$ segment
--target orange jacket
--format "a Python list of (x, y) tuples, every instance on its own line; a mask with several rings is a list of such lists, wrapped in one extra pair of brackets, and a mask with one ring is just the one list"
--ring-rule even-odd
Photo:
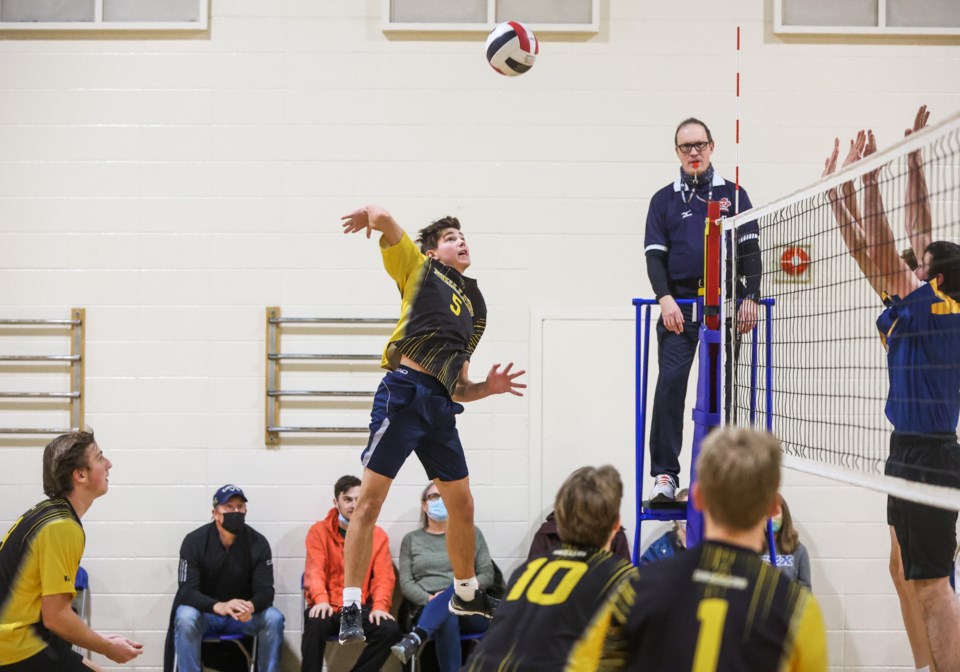
[[(342, 610), (342, 591), (344, 587), (344, 541), (339, 528), (338, 511), (334, 506), (323, 520), (316, 522), (309, 530), (306, 539), (306, 558), (304, 582), (304, 590), (308, 607), (323, 602), (329, 603), (336, 611)], [(364, 602), (372, 605), (373, 610), (390, 611), (396, 580), (396, 576), (389, 550), (389, 541), (386, 532), (381, 527), (375, 527), (373, 535), (373, 554), (362, 587)]]

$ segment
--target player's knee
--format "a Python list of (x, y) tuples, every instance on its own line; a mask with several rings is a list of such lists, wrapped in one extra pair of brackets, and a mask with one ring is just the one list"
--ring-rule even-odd
[(362, 525), (366, 523), (372, 523), (376, 521), (383, 505), (384, 499), (376, 495), (366, 495), (358, 501), (350, 523)]

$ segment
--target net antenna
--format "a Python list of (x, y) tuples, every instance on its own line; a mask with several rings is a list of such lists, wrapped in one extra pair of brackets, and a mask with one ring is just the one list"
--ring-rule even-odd
[[(886, 149), (857, 159), (845, 168), (787, 196), (724, 220), (727, 237), (750, 220), (759, 220), (763, 259), (762, 294), (776, 302), (776, 313), (761, 311), (759, 327), (745, 335), (740, 349), (759, 354), (735, 359), (731, 368), (731, 424), (771, 429), (783, 442), (785, 467), (886, 493), (911, 501), (950, 510), (960, 510), (960, 489), (935, 484), (942, 474), (925, 467), (916, 481), (886, 474), (892, 425), (885, 412), (889, 399), (919, 417), (941, 417), (936, 435), (955, 435), (960, 390), (952, 390), (947, 399), (897, 389), (891, 396), (887, 354), (877, 321), (886, 307), (873, 288), (898, 287), (905, 269), (880, 266), (867, 270), (856, 258), (862, 253), (875, 258), (885, 250), (907, 250), (922, 240), (960, 242), (960, 116), (958, 112), (940, 123), (912, 133)], [(955, 380), (960, 373), (960, 351), (951, 348), (951, 356), (920, 361), (895, 373), (917, 380)], [(937, 312), (949, 317), (960, 305), (944, 300)], [(843, 221), (836, 208), (839, 199), (852, 217)], [(918, 221), (926, 221), (926, 236), (917, 234)], [(824, 154), (830, 153), (830, 138), (825, 138)], [(724, 312), (736, 318), (736, 312), (729, 304)], [(846, 151), (845, 141), (841, 139), (841, 157)], [(922, 262), (923, 249), (914, 251)], [(949, 326), (945, 338), (956, 332)]]

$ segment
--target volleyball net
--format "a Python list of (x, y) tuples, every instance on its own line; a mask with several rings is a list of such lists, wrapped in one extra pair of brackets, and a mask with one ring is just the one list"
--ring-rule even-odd
[[(889, 148), (871, 153), (869, 147), (846, 167), (841, 167), (850, 149), (848, 140), (841, 137), (836, 172), (793, 194), (725, 221), (727, 235), (747, 221), (759, 220), (763, 255), (762, 295), (774, 304), (771, 311), (760, 310), (757, 328), (743, 335), (732, 359), (730, 395), (730, 424), (770, 429), (783, 441), (785, 466), (943, 508), (960, 509), (960, 490), (918, 483), (884, 475), (893, 425), (885, 413), (890, 388), (887, 354), (877, 321), (885, 307), (877, 291), (896, 286), (896, 279), (913, 257), (922, 265), (925, 240), (960, 242), (960, 113), (947, 120), (916, 131)], [(960, 350), (934, 364), (920, 359), (906, 365), (916, 367), (914, 379), (941, 376), (947, 379), (960, 368)], [(921, 388), (914, 399), (897, 398), (919, 413), (947, 412), (958, 396), (929, 398), (929, 388)], [(891, 235), (902, 265), (898, 268), (870, 261), (890, 252)], [(957, 303), (946, 302), (936, 310), (957, 311)], [(736, 306), (728, 300), (724, 314), (736, 316)], [(830, 154), (833, 138), (825, 138), (824, 155)], [(954, 348), (947, 337), (943, 347)]]

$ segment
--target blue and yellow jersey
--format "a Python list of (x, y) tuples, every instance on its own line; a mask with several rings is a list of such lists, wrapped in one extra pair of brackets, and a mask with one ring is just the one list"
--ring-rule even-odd
[(405, 232), (397, 244), (388, 247), (382, 237), (380, 243), (385, 269), (396, 282), (402, 298), (400, 318), (383, 354), (381, 366), (393, 371), (399, 364), (401, 355), (405, 355), (436, 377), (452, 395), (463, 365), (472, 355), (483, 333), (486, 323), (486, 305), (475, 281), (465, 277), (456, 270), (423, 255)]
[(822, 615), (814, 597), (807, 589), (761, 561), (754, 550), (708, 541), (671, 559), (645, 566), (638, 576), (621, 587), (584, 634), (584, 648), (603, 644), (596, 670), (641, 670), (645, 672), (825, 672), (827, 668), (826, 636)]
[(515, 572), (508, 586), (507, 595), (496, 612), (488, 631), (465, 665), (466, 672), (549, 672), (595, 669), (600, 648), (589, 649), (578, 643), (582, 633), (598, 611), (618, 587), (637, 572), (632, 564), (603, 550), (564, 545), (545, 556), (528, 561)]
[(877, 320), (877, 326), (887, 351), (889, 387), (885, 413), (897, 432), (916, 434), (955, 434), (960, 416), (960, 309), (960, 304), (937, 288), (936, 279), (912, 292), (905, 298), (885, 297), (887, 307)]
[(47, 645), (48, 632), (43, 625), (41, 617), (41, 599), (45, 596), (59, 594), (75, 595), (75, 579), (86, 540), (80, 521), (69, 502), (64, 499), (50, 499), (42, 502), (25, 513), (13, 526), (0, 543), (0, 664), (10, 664), (24, 660), (42, 651)]

